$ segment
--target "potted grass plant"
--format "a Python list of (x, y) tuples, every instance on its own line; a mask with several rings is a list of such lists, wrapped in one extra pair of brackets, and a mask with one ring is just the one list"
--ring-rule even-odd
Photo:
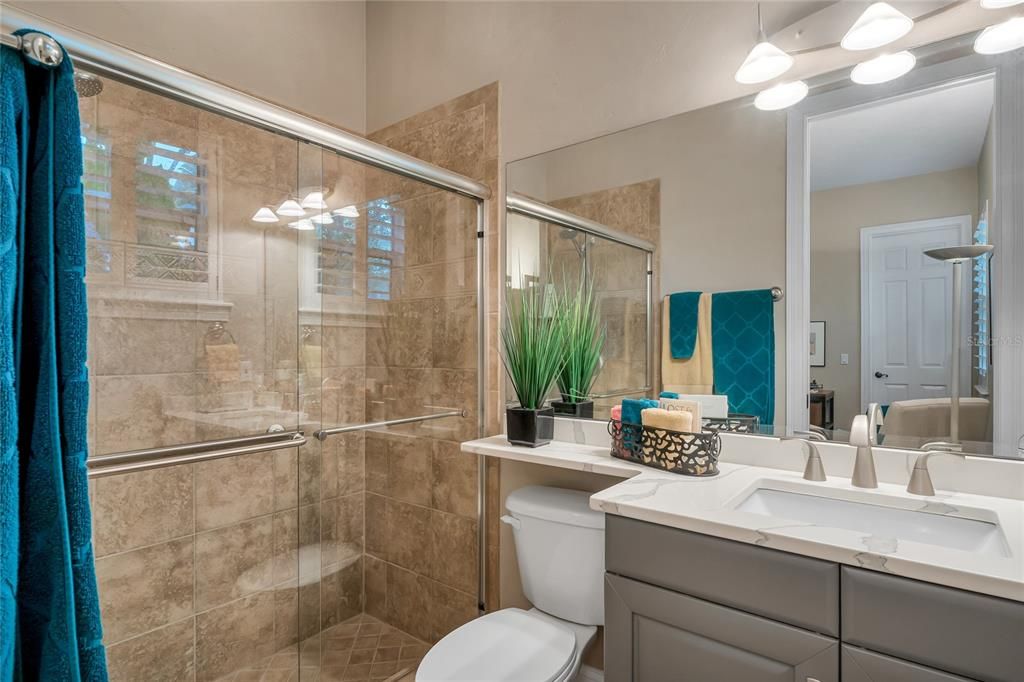
[(544, 405), (545, 398), (554, 384), (563, 363), (561, 323), (557, 314), (560, 307), (555, 294), (548, 286), (527, 286), (521, 289), (506, 288), (505, 323), (502, 328), (503, 362), (519, 404), (506, 410), (507, 436), (511, 444), (535, 447), (549, 443), (553, 437), (554, 417), (553, 409)]
[(575, 290), (571, 292), (567, 284), (560, 298), (558, 314), (562, 338), (563, 363), (556, 380), (562, 400), (551, 402), (555, 413), (580, 418), (593, 418), (594, 408), (590, 393), (600, 370), (602, 352), (605, 340), (605, 331), (600, 321), (599, 303), (594, 294), (592, 279), (581, 276)]

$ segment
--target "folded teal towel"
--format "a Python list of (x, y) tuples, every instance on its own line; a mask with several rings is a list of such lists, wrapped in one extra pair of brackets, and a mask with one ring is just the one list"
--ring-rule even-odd
[(697, 337), (698, 325), (698, 311), (701, 292), (683, 292), (671, 294), (669, 298), (669, 330), (671, 355), (675, 359), (689, 359), (693, 354)]
[(641, 413), (643, 409), (654, 408), (658, 408), (658, 401), (650, 399), (627, 399), (622, 400), (622, 423), (642, 424)]
[(675, 392), (664, 391), (660, 393), (659, 397), (662, 398), (675, 399), (679, 399), (679, 394)]
[(772, 425), (774, 421), (775, 369), (774, 302), (769, 289), (759, 290), (715, 293), (712, 299), (712, 335), (714, 382), (715, 393), (727, 395), (729, 412), (758, 415), (761, 425)]

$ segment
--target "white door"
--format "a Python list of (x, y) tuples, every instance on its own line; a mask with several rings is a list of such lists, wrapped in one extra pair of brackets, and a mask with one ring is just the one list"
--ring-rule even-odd
[[(871, 402), (885, 404), (908, 399), (950, 397), (952, 345), (951, 330), (953, 265), (924, 256), (924, 251), (935, 248), (970, 243), (971, 216), (945, 218), (863, 228), (861, 232), (861, 336), (862, 410)], [(963, 279), (962, 329), (964, 336), (970, 334), (970, 265), (961, 267)], [(970, 361), (969, 344), (963, 342), (961, 354), (961, 395), (970, 395)]]

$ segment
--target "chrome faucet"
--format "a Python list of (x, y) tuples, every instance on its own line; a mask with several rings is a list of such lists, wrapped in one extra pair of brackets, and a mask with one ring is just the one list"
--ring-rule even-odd
[(827, 439), (816, 433), (808, 433), (805, 435), (798, 435), (779, 438), (782, 441), (797, 440), (803, 444), (803, 448), (807, 451), (807, 457), (803, 474), (803, 479), (811, 481), (826, 481), (826, 476), (820, 454), (816, 446), (813, 441), (823, 441)]
[(907, 488), (907, 492), (914, 495), (931, 496), (936, 495), (931, 479), (928, 464), (930, 457), (941, 454), (946, 454), (964, 457), (963, 453), (954, 448), (959, 444), (939, 442), (940, 443), (929, 443), (922, 447), (926, 452), (918, 456), (915, 462)]
[(877, 444), (877, 429), (883, 422), (884, 418), (879, 403), (869, 403), (867, 415), (858, 415), (854, 417), (850, 433), (850, 444), (857, 447), (855, 463), (851, 483), (854, 487), (869, 488), (878, 488), (872, 447)]

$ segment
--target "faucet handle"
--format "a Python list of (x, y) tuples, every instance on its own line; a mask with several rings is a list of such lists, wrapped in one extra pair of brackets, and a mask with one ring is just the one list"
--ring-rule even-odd
[(854, 417), (851, 426), (849, 438), (849, 444), (858, 447), (870, 447), (873, 441), (870, 432), (870, 422), (867, 415), (859, 414)]
[(798, 435), (779, 438), (783, 441), (790, 440), (796, 440), (802, 443), (802, 447), (807, 453), (807, 457), (803, 474), (804, 480), (817, 481), (823, 481), (827, 480), (823, 464), (817, 447), (815, 443), (816, 439), (805, 436), (799, 436)]

